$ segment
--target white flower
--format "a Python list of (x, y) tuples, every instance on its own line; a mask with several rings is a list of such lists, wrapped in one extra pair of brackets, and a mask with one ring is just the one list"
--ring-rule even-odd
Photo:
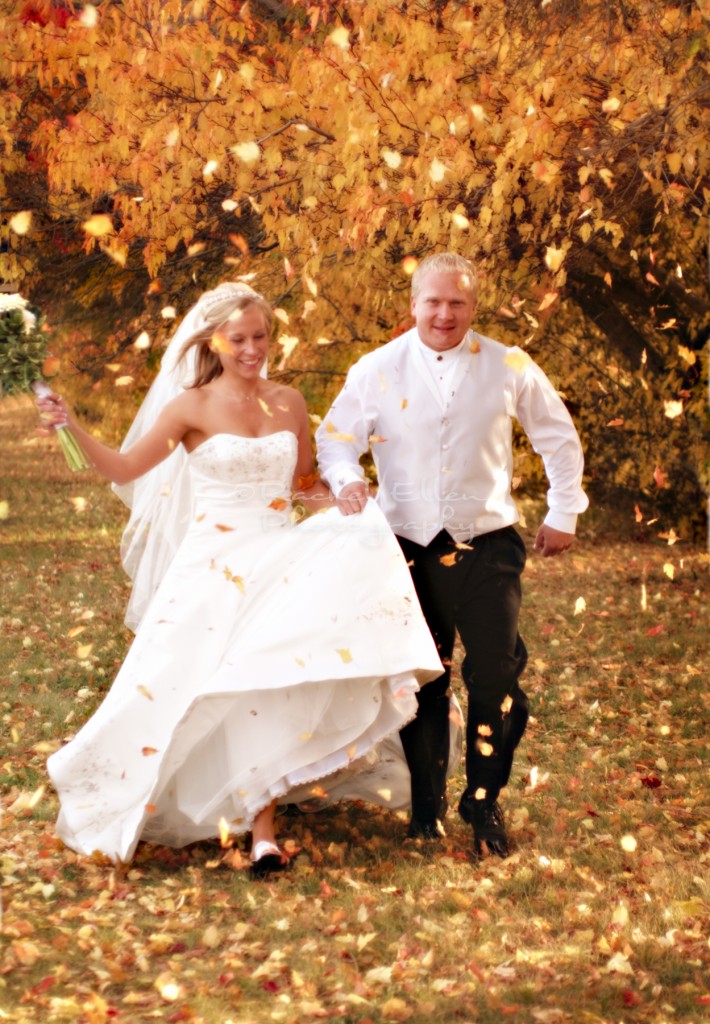
[(12, 294), (0, 294), (0, 313), (20, 309), (24, 310), (27, 305), (27, 301), (18, 293)]
[(24, 324), (24, 333), (28, 335), (33, 333), (36, 326), (36, 316), (24, 307), (22, 310), (22, 316)]

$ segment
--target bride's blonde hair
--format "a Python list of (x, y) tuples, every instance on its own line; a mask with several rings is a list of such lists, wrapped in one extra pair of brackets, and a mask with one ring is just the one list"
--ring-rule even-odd
[(270, 303), (262, 296), (244, 284), (227, 282), (205, 293), (197, 303), (200, 314), (200, 325), (182, 347), (179, 358), (180, 361), (191, 349), (195, 348), (195, 377), (189, 389), (201, 387), (220, 376), (222, 372), (222, 366), (218, 355), (212, 345), (213, 336), (232, 319), (238, 319), (233, 315), (253, 306), (259, 309), (264, 317), (266, 332), (270, 335), (273, 328), (274, 316)]

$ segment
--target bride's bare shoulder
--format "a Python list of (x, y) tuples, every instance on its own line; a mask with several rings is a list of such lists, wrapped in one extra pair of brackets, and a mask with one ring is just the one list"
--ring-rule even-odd
[(264, 391), (265, 396), (275, 399), (291, 408), (297, 409), (304, 405), (305, 401), (300, 391), (296, 388), (273, 381), (268, 381)]

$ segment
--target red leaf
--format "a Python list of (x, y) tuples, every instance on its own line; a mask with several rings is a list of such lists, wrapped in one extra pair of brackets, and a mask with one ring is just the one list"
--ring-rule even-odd
[(663, 632), (665, 628), (663, 624), (659, 624), (659, 625), (652, 627), (647, 631), (646, 636), (656, 636)]
[(662, 784), (662, 780), (655, 776), (648, 776), (646, 777), (642, 777), (640, 781), (645, 788), (654, 789), (660, 787)]

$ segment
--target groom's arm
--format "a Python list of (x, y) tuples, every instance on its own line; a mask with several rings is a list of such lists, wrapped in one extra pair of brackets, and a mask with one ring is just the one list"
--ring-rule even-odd
[(350, 515), (361, 511), (370, 494), (359, 459), (369, 448), (369, 440), (375, 420), (375, 410), (369, 408), (367, 375), (359, 362), (351, 368), (343, 388), (316, 431), (317, 457), (320, 475), (328, 482), (342, 514)]

